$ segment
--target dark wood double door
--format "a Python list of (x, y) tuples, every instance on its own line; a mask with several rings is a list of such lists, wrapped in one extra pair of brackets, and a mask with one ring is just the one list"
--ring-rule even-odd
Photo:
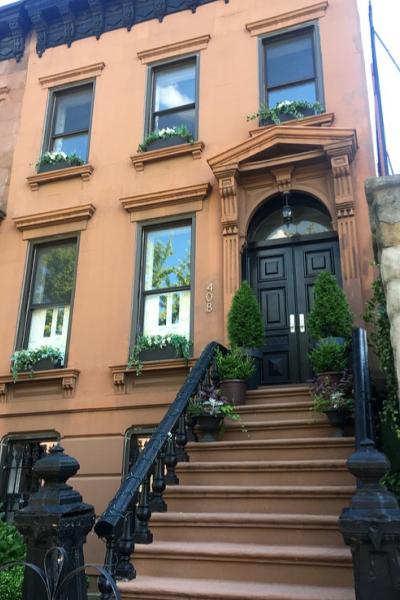
[(314, 285), (316, 277), (323, 271), (328, 271), (335, 275), (341, 285), (339, 249), (337, 239), (320, 235), (306, 241), (257, 243), (248, 247), (246, 253), (245, 274), (257, 296), (260, 304), (265, 324), (265, 345), (263, 349), (263, 364), (262, 385), (270, 385), (305, 382), (312, 376), (308, 358), (310, 347), (310, 339), (307, 329), (307, 317), (313, 305)]

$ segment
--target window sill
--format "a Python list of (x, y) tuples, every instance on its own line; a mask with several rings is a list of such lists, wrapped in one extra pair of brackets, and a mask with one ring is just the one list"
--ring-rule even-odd
[(15, 383), (11, 374), (5, 375), (0, 375), (0, 401), (5, 400), (7, 395), (9, 386), (21, 386), (38, 381), (42, 383), (60, 382), (62, 395), (65, 399), (73, 396), (75, 391), (77, 381), (80, 371), (75, 369), (69, 369), (62, 368), (43, 371), (37, 371), (32, 374), (28, 373), (20, 373)]
[(194, 143), (187, 143), (175, 145), (160, 149), (134, 154), (131, 158), (132, 163), (136, 171), (143, 171), (146, 164), (152, 162), (173, 158), (179, 156), (192, 155), (193, 159), (200, 159), (204, 148), (204, 142), (196, 142)]
[(194, 365), (197, 359), (192, 358), (188, 360), (181, 358), (177, 358), (173, 359), (169, 359), (143, 362), (142, 367), (142, 375), (136, 376), (135, 369), (128, 369), (126, 365), (109, 366), (111, 371), (116, 392), (119, 393), (125, 393), (127, 376), (140, 377), (141, 377), (147, 373), (153, 373), (169, 371), (185, 370), (189, 371)]
[(287, 127), (294, 126), (315, 126), (331, 126), (334, 120), (334, 113), (321, 113), (323, 114), (314, 115), (300, 119), (292, 119), (275, 124), (274, 123), (257, 127), (249, 131), (250, 138), (270, 128), (278, 126), (283, 126)]
[(28, 177), (27, 181), (32, 191), (37, 191), (40, 185), (60, 181), (67, 179), (80, 177), (84, 181), (88, 181), (94, 171), (93, 166), (89, 164), (84, 165), (69, 167), (41, 173)]

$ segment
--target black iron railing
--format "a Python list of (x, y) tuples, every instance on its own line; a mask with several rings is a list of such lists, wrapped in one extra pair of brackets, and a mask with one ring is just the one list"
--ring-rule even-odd
[(362, 440), (368, 440), (375, 441), (371, 389), (371, 384), (369, 371), (368, 352), (367, 335), (365, 330), (361, 328), (353, 329), (352, 346), (353, 368), (354, 391), (355, 411), (355, 425), (356, 447), (359, 450)]
[[(214, 363), (217, 348), (223, 348), (217, 342), (211, 342), (203, 351), (164, 417), (152, 435), (135, 464), (121, 484), (119, 489), (95, 525), (95, 531), (99, 537), (106, 541), (106, 550), (105, 567), (114, 579), (132, 580), (136, 575), (134, 567), (130, 560), (136, 543), (152, 543), (152, 535), (148, 524), (152, 513), (166, 511), (167, 507), (163, 495), (167, 484), (174, 485), (180, 483), (175, 471), (176, 463), (190, 460), (185, 449), (188, 440), (194, 440), (193, 421), (187, 416), (187, 408), (190, 398), (204, 386), (211, 385), (216, 378), (216, 371)], [(112, 596), (112, 590), (105, 577), (99, 579), (99, 587), (102, 600), (109, 600)]]

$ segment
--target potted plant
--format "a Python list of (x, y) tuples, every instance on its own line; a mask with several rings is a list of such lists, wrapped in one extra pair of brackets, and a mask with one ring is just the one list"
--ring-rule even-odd
[(273, 107), (268, 107), (268, 105), (264, 103), (261, 104), (259, 109), (257, 112), (247, 115), (247, 120), (259, 120), (260, 125), (274, 124), (278, 124), (285, 121), (297, 119), (303, 119), (304, 117), (322, 113), (324, 110), (323, 106), (318, 102), (313, 103), (302, 100), (290, 101), (288, 100), (279, 102)]
[(249, 389), (256, 389), (260, 385), (262, 369), (262, 353), (261, 349), (264, 342), (264, 326), (262, 314), (256, 297), (252, 289), (247, 281), (243, 281), (233, 298), (231, 307), (228, 316), (228, 335), (231, 347), (239, 347), (247, 354), (253, 358), (254, 368), (252, 373), (247, 382)]
[(127, 366), (128, 369), (134, 368), (137, 376), (141, 373), (143, 361), (151, 361), (163, 359), (182, 358), (188, 360), (190, 357), (192, 343), (187, 337), (176, 334), (168, 334), (163, 336), (159, 335), (153, 336), (139, 335), (135, 344), (130, 353)]
[(39, 159), (36, 164), (36, 169), (38, 173), (46, 172), (74, 166), (84, 165), (84, 161), (75, 153), (67, 154), (63, 152), (44, 152)]
[(229, 401), (236, 405), (244, 404), (247, 385), (246, 380), (251, 376), (255, 369), (254, 364), (254, 359), (241, 351), (238, 347), (234, 347), (226, 353), (222, 353), (219, 349), (216, 354), (216, 366), (220, 380), (221, 392)]
[(11, 371), (15, 382), (17, 379), (20, 372), (29, 372), (32, 376), (35, 371), (48, 370), (62, 367), (64, 358), (63, 352), (57, 348), (52, 346), (44, 346), (34, 349), (25, 349), (15, 351), (11, 357)]
[(146, 135), (142, 143), (138, 147), (138, 152), (145, 152), (151, 149), (153, 150), (175, 145), (194, 142), (194, 138), (191, 132), (184, 124), (180, 126), (168, 127), (159, 130), (157, 129)]
[(314, 348), (309, 354), (310, 361), (313, 369), (317, 376), (321, 378), (327, 377), (332, 381), (339, 379), (340, 373), (347, 365), (348, 358), (347, 353), (347, 345), (340, 344), (327, 338)]
[(333, 381), (328, 378), (316, 378), (311, 389), (312, 395), (312, 411), (326, 414), (331, 425), (339, 428), (343, 434), (348, 430), (353, 420), (354, 404), (352, 396), (352, 378), (347, 369), (341, 371), (338, 381)]
[(220, 432), (225, 417), (238, 421), (240, 417), (233, 404), (221, 395), (220, 391), (215, 386), (211, 385), (204, 388), (195, 396), (190, 400), (187, 411), (187, 415), (195, 421), (202, 434), (199, 440), (201, 442), (211, 442), (216, 441), (219, 430)]
[(343, 291), (332, 274), (328, 272), (322, 272), (316, 279), (314, 290), (314, 304), (308, 318), (308, 322), (310, 334), (316, 341), (320, 341), (328, 339), (333, 342), (344, 344), (351, 338), (353, 318), (345, 295)]

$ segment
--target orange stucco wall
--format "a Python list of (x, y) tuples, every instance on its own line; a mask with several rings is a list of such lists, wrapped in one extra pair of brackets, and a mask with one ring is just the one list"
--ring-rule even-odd
[[(184, 376), (182, 371), (158, 379), (146, 373), (131, 386), (127, 394), (116, 394), (109, 366), (126, 363), (131, 327), (137, 226), (119, 203), (122, 197), (211, 182), (213, 190), (196, 214), (194, 304), (194, 353), (196, 357), (208, 341), (224, 339), (222, 288), (222, 234), (218, 186), (206, 159), (248, 139), (250, 126), (245, 116), (259, 107), (258, 39), (246, 30), (245, 24), (307, 6), (307, 0), (282, 0), (278, 3), (261, 0), (230, 0), (229, 4), (214, 2), (201, 8), (194, 15), (188, 11), (169, 16), (161, 23), (155, 20), (136, 25), (131, 32), (119, 30), (103, 35), (98, 41), (93, 38), (47, 50), (41, 59), (35, 54), (35, 39), (30, 40), (27, 78), (18, 137), (16, 141), (6, 220), (0, 224), (0, 374), (8, 374), (15, 340), (28, 243), (15, 225), (12, 218), (90, 203), (97, 209), (81, 234), (68, 362), (68, 367), (81, 370), (74, 396), (65, 399), (53, 388), (21, 384), (7, 394), (0, 408), (0, 437), (10, 432), (58, 430), (68, 451), (81, 461), (79, 490), (100, 511), (118, 482), (122, 453), (122, 437), (130, 425), (157, 422)], [(208, 46), (200, 51), (199, 139), (206, 145), (200, 159), (194, 160), (191, 155), (147, 164), (142, 172), (135, 171), (130, 160), (143, 136), (147, 66), (138, 59), (137, 52), (210, 34)], [(330, 0), (326, 13), (319, 21), (326, 110), (335, 114), (334, 126), (356, 129), (359, 147), (352, 168), (364, 295), (369, 291), (371, 272), (371, 249), (368, 216), (363, 193), (363, 180), (374, 173), (372, 145), (360, 31), (355, 0)], [(77, 178), (48, 184), (33, 192), (27, 183), (41, 150), (49, 88), (41, 84), (38, 79), (101, 62), (106, 65), (96, 80), (89, 160), (95, 169), (88, 182)], [(214, 282), (214, 308), (209, 314), (205, 309), (205, 294), (208, 283)]]

